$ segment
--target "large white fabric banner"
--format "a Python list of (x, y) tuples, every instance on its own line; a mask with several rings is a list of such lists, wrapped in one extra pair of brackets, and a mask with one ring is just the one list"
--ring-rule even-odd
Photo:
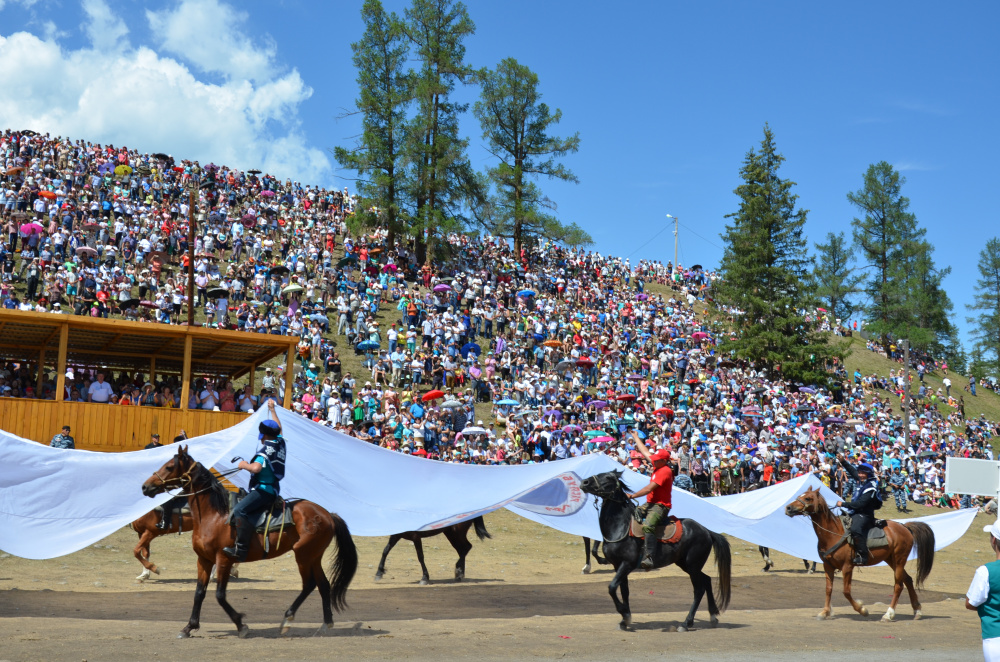
[[(285, 498), (305, 498), (321, 504), (345, 519), (354, 535), (379, 536), (410, 530), (437, 528), (505, 507), (521, 516), (570, 534), (600, 539), (595, 500), (578, 489), (582, 478), (622, 467), (604, 455), (591, 455), (556, 462), (511, 466), (483, 466), (443, 463), (389, 451), (341, 434), (283, 410), (279, 411), (289, 452), (281, 492)], [(170, 497), (144, 498), (140, 485), (176, 451), (171, 447), (117, 454), (55, 449), (0, 432), (0, 549), (24, 558), (51, 558), (78, 551), (110, 534)], [(705, 499), (675, 489), (673, 514), (698, 520), (710, 529), (800, 557), (818, 560), (815, 535), (807, 518), (787, 518), (783, 507), (809, 486), (821, 487), (819, 480), (810, 475), (747, 494)], [(249, 460), (257, 447), (257, 425), (267, 415), (263, 410), (230, 429), (188, 441), (190, 453), (204, 464), (225, 472), (236, 455)], [(965, 510), (923, 518), (935, 531), (938, 549), (956, 541), (970, 526), (976, 510)], [(645, 476), (626, 470), (622, 479), (634, 490), (647, 483)], [(235, 484), (246, 487), (249, 475), (242, 472), (229, 477)], [(837, 496), (823, 487), (828, 502), (835, 503)]]

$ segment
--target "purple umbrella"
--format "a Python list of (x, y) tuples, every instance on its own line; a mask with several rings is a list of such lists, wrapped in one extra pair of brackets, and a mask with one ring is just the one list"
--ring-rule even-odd
[(607, 407), (607, 402), (603, 400), (593, 400), (588, 403), (588, 406), (593, 406), (597, 409), (602, 409)]
[(562, 412), (557, 410), (549, 410), (545, 412), (544, 416), (548, 417), (550, 416), (554, 417), (559, 420), (561, 420), (563, 416)]
[(804, 386), (799, 388), (799, 392), (810, 394), (815, 394), (816, 390), (810, 387), (806, 387)]
[(203, 167), (204, 171), (211, 173), (216, 171), (219, 170), (219, 166), (218, 166), (213, 163), (210, 163)]
[(579, 425), (571, 424), (563, 427), (562, 430), (563, 432), (568, 434), (572, 432), (581, 433), (582, 429)]
[(450, 285), (444, 283), (440, 283), (434, 286), (433, 291), (438, 292), (446, 292), (452, 289)]
[(641, 301), (645, 301), (648, 299), (648, 295), (644, 293), (641, 293), (637, 295), (637, 300)]
[(636, 373), (628, 376), (627, 379), (630, 380), (637, 381), (642, 379), (644, 377), (640, 374)]
[(99, 165), (97, 169), (98, 173), (102, 174), (106, 174), (113, 170), (114, 166), (111, 162), (106, 162), (100, 165)]
[(273, 191), (269, 190), (262, 190), (259, 195), (262, 197), (269, 197), (267, 198), (273, 197), (276, 195)]
[(845, 419), (838, 417), (828, 417), (823, 420), (823, 425), (841, 425), (845, 423)]

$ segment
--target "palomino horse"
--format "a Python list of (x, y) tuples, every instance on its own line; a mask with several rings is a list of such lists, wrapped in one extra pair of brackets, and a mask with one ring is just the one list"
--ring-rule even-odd
[[(656, 569), (673, 563), (688, 574), (694, 589), (694, 600), (686, 619), (677, 631), (686, 631), (693, 626), (694, 617), (703, 597), (707, 597), (712, 626), (718, 623), (718, 615), (728, 607), (731, 593), (731, 553), (728, 541), (722, 535), (709, 531), (692, 519), (682, 519), (682, 538), (675, 544), (660, 544), (653, 554)], [(642, 539), (630, 536), (629, 528), (637, 506), (627, 497), (622, 483), (620, 470), (596, 475), (583, 480), (580, 488), (585, 492), (601, 498), (599, 522), (604, 540), (603, 545), (606, 558), (617, 570), (609, 586), (609, 592), (622, 619), (619, 626), (626, 631), (631, 624), (628, 578), (629, 573), (639, 568), (644, 543)], [(711, 578), (702, 571), (709, 555), (714, 550), (719, 572), (718, 601), (713, 593)], [(616, 596), (620, 588), (621, 600)]]
[(377, 571), (374, 577), (375, 581), (381, 580), (385, 572), (385, 562), (391, 550), (402, 538), (413, 542), (418, 560), (422, 569), (422, 576), (418, 584), (425, 585), (431, 583), (424, 559), (422, 540), (443, 533), (459, 555), (454, 574), (456, 583), (465, 578), (465, 559), (472, 547), (467, 536), (469, 529), (474, 526), (477, 536), (481, 541), (492, 537), (486, 529), (483, 517), (479, 517), (438, 529), (423, 531), (412, 531), (391, 535), (384, 550)]
[[(216, 599), (236, 626), (240, 639), (247, 636), (249, 628), (243, 621), (245, 615), (236, 611), (226, 600), (226, 588), (233, 562), (222, 552), (223, 548), (234, 543), (233, 527), (229, 523), (229, 494), (212, 473), (189, 455), (185, 445), (141, 486), (144, 495), (151, 497), (176, 487), (186, 491), (193, 522), (192, 546), (198, 557), (198, 578), (191, 618), (178, 636), (183, 639), (200, 627), (200, 614), (213, 564), (217, 566), (218, 580), (216, 591)], [(345, 593), (357, 569), (358, 560), (357, 551), (346, 523), (338, 516), (311, 502), (303, 500), (291, 503), (293, 527), (269, 535), (270, 551), (266, 557), (275, 558), (293, 550), (302, 580), (302, 590), (286, 612), (280, 629), (282, 634), (287, 634), (297, 609), (317, 586), (321, 594), (324, 622), (319, 632), (331, 630), (333, 626), (332, 610), (340, 611), (346, 606)], [(247, 562), (257, 561), (266, 558), (261, 535), (254, 535)], [(322, 560), (324, 552), (335, 538), (338, 550), (329, 570), (324, 570)]]
[[(818, 489), (809, 489), (786, 507), (786, 514), (791, 517), (805, 515), (810, 517), (818, 539), (819, 556), (823, 559), (826, 578), (826, 596), (824, 608), (817, 617), (822, 620), (832, 616), (831, 597), (835, 572), (839, 569), (843, 574), (843, 594), (859, 614), (868, 617), (868, 609), (859, 601), (854, 600), (851, 594), (851, 585), (854, 566), (852, 547), (847, 544), (849, 535), (845, 530), (841, 518), (833, 513)], [(918, 549), (916, 586), (921, 587), (933, 567), (935, 541), (933, 531), (929, 526), (921, 522), (909, 522), (904, 524), (889, 520), (885, 529), (889, 546), (870, 550), (866, 566), (872, 566), (884, 561), (894, 572), (894, 591), (890, 606), (881, 620), (892, 621), (895, 617), (895, 608), (905, 585), (914, 611), (914, 621), (921, 618), (920, 605), (913, 580), (904, 568), (914, 543)]]

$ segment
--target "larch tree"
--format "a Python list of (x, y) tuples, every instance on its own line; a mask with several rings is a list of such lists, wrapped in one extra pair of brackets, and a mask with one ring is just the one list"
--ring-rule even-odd
[(975, 314), (966, 319), (973, 327), (972, 334), (984, 365), (989, 365), (989, 374), (1000, 377), (1000, 238), (993, 237), (987, 241), (979, 256), (978, 265), (979, 277), (976, 282), (973, 303), (965, 305), (967, 309)]

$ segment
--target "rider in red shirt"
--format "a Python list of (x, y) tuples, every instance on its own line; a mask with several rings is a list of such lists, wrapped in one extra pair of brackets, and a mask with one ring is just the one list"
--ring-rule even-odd
[(672, 470), (667, 464), (670, 458), (670, 451), (665, 448), (651, 454), (633, 429), (632, 433), (636, 448), (642, 456), (652, 463), (654, 470), (649, 484), (638, 491), (627, 496), (631, 499), (646, 496), (647, 502), (639, 507), (639, 514), (643, 517), (644, 551), (641, 567), (648, 570), (655, 567), (652, 555), (656, 545), (656, 526), (667, 519), (671, 506), (671, 499), (674, 476)]

